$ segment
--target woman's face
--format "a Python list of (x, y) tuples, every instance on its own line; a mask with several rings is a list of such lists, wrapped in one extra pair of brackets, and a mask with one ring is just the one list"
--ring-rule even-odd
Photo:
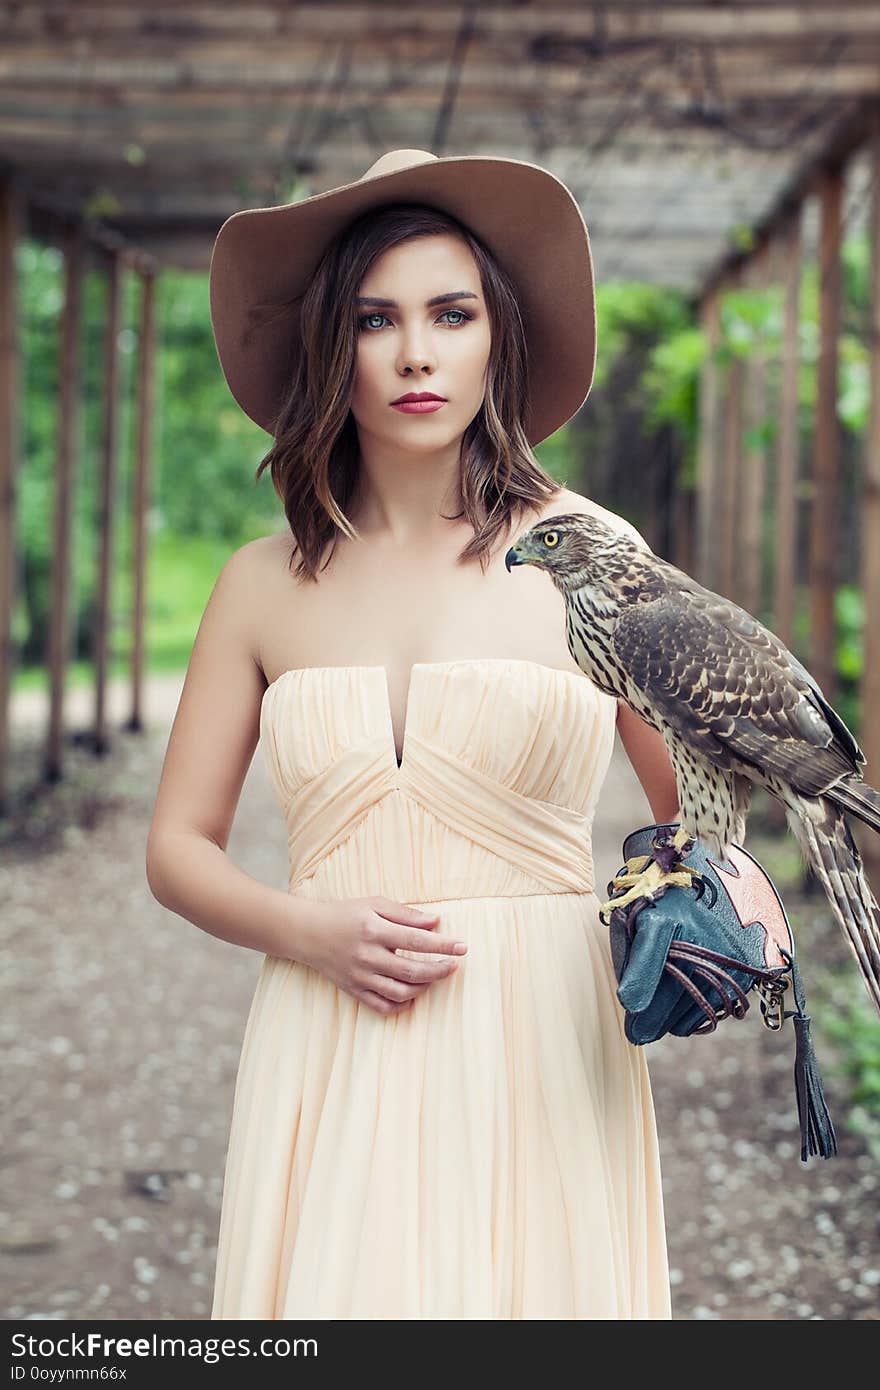
[[(482, 405), (490, 347), (490, 327), (476, 263), (466, 243), (451, 233), (412, 238), (386, 251), (373, 262), (359, 289), (355, 382), (350, 406), (361, 435), (416, 453), (437, 452), (460, 438)], [(394, 407), (392, 402), (409, 393), (432, 392), (446, 400), (438, 409), (411, 413)], [(434, 298), (451, 295), (445, 302), (429, 303)]]

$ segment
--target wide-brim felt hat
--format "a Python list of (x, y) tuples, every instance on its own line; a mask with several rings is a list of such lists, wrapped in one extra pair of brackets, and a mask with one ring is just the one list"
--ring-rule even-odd
[[(418, 202), (453, 214), (483, 241), (514, 282), (527, 343), (529, 375), (529, 402), (523, 423), (530, 445), (535, 445), (566, 423), (583, 406), (592, 384), (596, 355), (596, 319), (593, 263), (587, 227), (577, 201), (563, 182), (541, 166), (509, 158), (477, 155), (439, 156), (420, 149), (399, 149), (383, 154), (358, 180), (290, 204), (237, 211), (222, 224), (213, 245), (209, 276), (210, 313), (219, 362), (233, 396), (247, 415), (272, 435), (301, 345), (299, 318), (301, 299), (326, 249), (353, 219), (372, 208), (399, 202)], [(272, 314), (271, 305), (288, 306)]]

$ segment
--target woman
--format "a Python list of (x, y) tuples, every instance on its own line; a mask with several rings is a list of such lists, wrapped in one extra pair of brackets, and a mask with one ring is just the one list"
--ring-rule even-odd
[[(523, 529), (560, 511), (594, 511), (633, 535), (634, 527), (546, 475), (529, 447), (563, 424), (587, 397), (595, 358), (595, 310), (587, 228), (568, 190), (546, 171), (514, 161), (390, 151), (357, 182), (292, 206), (236, 213), (220, 230), (211, 264), (211, 308), (220, 361), (236, 400), (275, 437), (267, 458), (290, 531), (245, 545), (224, 565), (200, 625), (163, 768), (148, 848), (148, 878), (158, 900), (212, 934), (265, 953), (242, 1045), (227, 1159), (212, 1318), (669, 1318), (670, 1306), (657, 1139), (645, 1053), (627, 1042), (594, 884), (589, 828), (618, 727), (659, 821), (676, 810), (675, 783), (661, 737), (583, 677), (567, 650), (559, 594), (536, 570), (507, 575), (503, 551)], [(290, 880), (286, 893), (257, 884), (224, 854), (238, 798), (259, 735), (289, 832)], [(402, 396), (439, 396), (434, 408), (400, 405)]]

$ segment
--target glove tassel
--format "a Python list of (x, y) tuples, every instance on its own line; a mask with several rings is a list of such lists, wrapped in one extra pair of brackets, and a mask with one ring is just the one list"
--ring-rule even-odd
[(797, 1010), (786, 1011), (785, 1016), (792, 1018), (795, 1031), (796, 1049), (794, 1072), (801, 1141), (801, 1160), (806, 1163), (810, 1154), (828, 1158), (838, 1153), (835, 1130), (825, 1100), (820, 1072), (811, 1036), (810, 1026), (811, 1016), (805, 1012), (805, 996), (797, 965), (793, 957), (783, 953), (791, 964)]

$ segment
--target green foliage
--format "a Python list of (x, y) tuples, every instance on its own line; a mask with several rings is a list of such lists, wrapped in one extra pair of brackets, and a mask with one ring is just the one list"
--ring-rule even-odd
[(536, 447), (533, 451), (543, 467), (559, 482), (568, 483), (576, 471), (577, 460), (571, 431), (565, 427), (555, 432)]
[(685, 294), (654, 285), (640, 282), (610, 282), (597, 285), (597, 318), (599, 349), (593, 389), (600, 391), (612, 383), (620, 363), (635, 364), (638, 373), (634, 388), (636, 396), (627, 402), (639, 410), (646, 434), (667, 425), (674, 427), (681, 443), (682, 465), (679, 476), (684, 486), (692, 486), (695, 464), (699, 370), (705, 350), (700, 329), (694, 325), (691, 309)]
[[(698, 327), (686, 325), (675, 330), (668, 338), (662, 339), (652, 347), (643, 376), (643, 385), (646, 399), (645, 422), (649, 428), (656, 429), (665, 424), (675, 425), (685, 448), (685, 460), (694, 460), (697, 439), (699, 370), (705, 354), (704, 334)], [(685, 477), (693, 477), (693, 469)]]
[[(152, 566), (170, 563), (191, 538), (201, 539), (209, 551), (219, 546), (223, 553), (276, 526), (279, 504), (266, 473), (256, 485), (253, 474), (270, 440), (234, 403), (219, 367), (207, 309), (207, 276), (165, 271), (157, 281), (157, 348), (153, 450), (152, 506), (148, 516)], [(18, 488), (18, 584), (12, 634), (23, 670), (45, 663), (54, 535), (55, 474), (58, 433), (60, 319), (65, 293), (63, 258), (55, 248), (24, 238), (16, 248), (22, 376), (21, 442), (23, 459)], [(87, 664), (93, 647), (96, 585), (98, 578), (107, 291), (105, 274), (88, 263), (82, 277), (81, 366), (77, 395), (71, 546), (71, 660)], [(136, 445), (140, 294), (139, 278), (127, 272), (122, 278), (122, 310), (118, 344), (120, 368), (117, 467), (114, 514), (111, 666), (119, 662), (130, 641), (133, 479)], [(185, 645), (176, 634), (154, 634), (147, 647), (162, 663), (164, 647), (183, 653)], [(180, 567), (178, 594), (186, 590), (186, 571)], [(155, 619), (153, 587), (149, 587), (150, 623)], [(193, 612), (182, 620), (192, 630)]]
[(846, 1072), (855, 1082), (850, 1098), (865, 1105), (880, 1114), (880, 1020), (870, 1000), (866, 997), (853, 1000), (845, 1014), (830, 1014), (824, 1021), (825, 1030), (840, 1043), (845, 1045), (847, 1055)]
[(156, 442), (159, 473), (156, 481), (157, 527), (181, 535), (221, 536), (232, 546), (250, 536), (264, 532), (278, 513), (279, 503), (267, 472), (254, 484), (255, 469), (271, 444), (270, 436), (248, 418), (234, 400), (222, 374), (211, 331), (206, 275), (167, 270), (159, 277), (158, 314), (163, 339), (159, 363), (156, 419), (162, 421), (162, 438)]
[[(834, 704), (837, 711), (851, 730), (856, 734), (860, 725), (859, 710), (859, 691), (864, 662), (864, 597), (860, 588), (847, 584), (838, 586), (835, 594), (836, 668), (838, 679), (838, 694)], [(792, 649), (797, 653), (809, 652), (811, 643), (810, 639), (811, 621), (808, 591), (802, 590), (797, 594)], [(772, 614), (765, 614), (763, 620), (769, 623)]]
[(221, 536), (196, 535), (182, 538), (170, 531), (158, 533), (151, 545), (148, 584), (150, 600), (146, 640), (152, 670), (168, 672), (181, 671), (188, 663), (199, 621), (218, 574), (234, 548)]
[(598, 351), (593, 388), (601, 389), (606, 383), (620, 357), (652, 348), (659, 342), (667, 342), (679, 333), (693, 327), (685, 296), (652, 284), (628, 281), (599, 284), (596, 290)]
[(863, 633), (864, 623), (864, 595), (861, 589), (851, 585), (841, 585), (835, 593), (835, 612), (837, 635), (837, 648), (836, 659), (838, 672), (843, 679), (855, 685), (861, 677), (864, 661)]
[(835, 1073), (847, 1081), (845, 1126), (860, 1135), (875, 1158), (880, 1158), (880, 1018), (859, 981), (859, 993), (853, 997), (851, 986), (851, 971), (844, 978), (824, 977), (819, 992), (822, 1031), (836, 1043), (838, 1058)]
[[(693, 307), (682, 293), (636, 282), (612, 282), (596, 287), (600, 346), (594, 387), (600, 390), (613, 377), (618, 361), (635, 358), (641, 363), (638, 385), (646, 431), (672, 424), (682, 445), (682, 486), (694, 486), (698, 420), (699, 380), (708, 345), (701, 327), (693, 321)], [(844, 239), (842, 251), (844, 298), (843, 324), (839, 344), (838, 411), (844, 427), (859, 436), (866, 430), (869, 406), (869, 359), (867, 321), (870, 265), (868, 237), (862, 234)], [(784, 290), (780, 284), (761, 289), (746, 286), (729, 289), (721, 295), (718, 364), (723, 371), (733, 359), (747, 360), (759, 354), (767, 362), (772, 386), (778, 379), (784, 332)], [(799, 320), (799, 411), (802, 437), (809, 438), (815, 411), (819, 289), (818, 269), (814, 261), (807, 261), (801, 277)], [(771, 391), (770, 412), (745, 444), (773, 443), (776, 421)], [(745, 242), (747, 229), (740, 229)]]
[[(21, 441), (23, 462), (18, 489), (18, 538), (20, 583), (13, 619), (13, 636), (25, 662), (42, 660), (46, 642), (52, 556), (55, 551), (55, 473), (58, 433), (60, 317), (65, 291), (62, 257), (56, 249), (25, 240), (16, 247), (16, 263), (22, 369)], [(87, 266), (82, 279), (81, 376), (76, 401), (73, 509), (71, 518), (72, 588), (70, 599), (76, 650), (88, 644), (93, 617), (97, 569), (101, 455), (102, 385), (104, 373), (102, 324), (106, 305), (106, 283), (95, 270)], [(131, 294), (123, 296), (123, 325), (120, 335), (120, 473), (117, 494), (117, 549), (125, 554), (129, 505), (130, 450), (128, 437), (131, 415), (129, 401), (134, 338), (130, 328)], [(112, 567), (116, 574), (121, 562), (117, 552)]]

